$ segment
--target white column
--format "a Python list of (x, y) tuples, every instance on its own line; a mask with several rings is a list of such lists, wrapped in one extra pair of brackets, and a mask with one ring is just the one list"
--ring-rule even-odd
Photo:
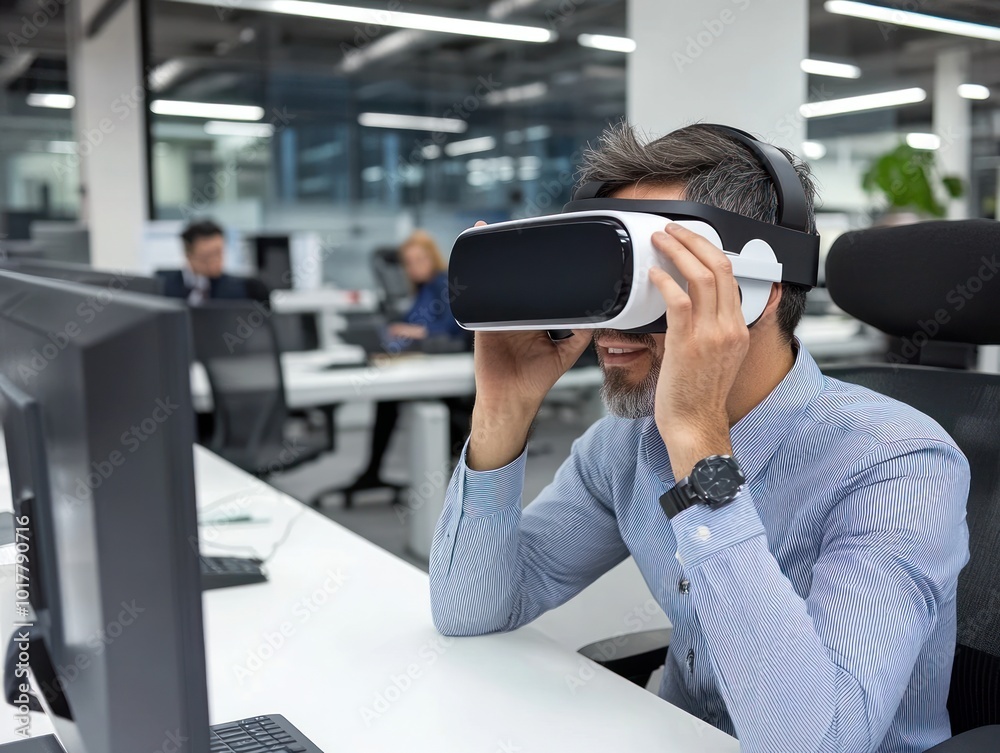
[(91, 39), (84, 32), (105, 0), (78, 0), (66, 6), (70, 15), (69, 64), (72, 92), (76, 98), (74, 119), (82, 185), (86, 192), (86, 218), (90, 233), (91, 259), (94, 266), (119, 269), (139, 269), (144, 224), (148, 217), (147, 200), (145, 126), (146, 109), (143, 87), (139, 0), (127, 0)]
[[(933, 101), (933, 131), (941, 138), (941, 145), (935, 158), (941, 175), (956, 175), (961, 178), (968, 192), (971, 174), (970, 155), (970, 140), (971, 102), (958, 96), (958, 85), (968, 82), (969, 54), (968, 49), (952, 49), (938, 53), (935, 63)], [(968, 200), (964, 197), (948, 201), (948, 219), (968, 219)]]
[(805, 133), (804, 122), (797, 110), (806, 99), (806, 75), (800, 69), (800, 61), (806, 57), (808, 45), (808, 0), (703, 0), (684, 2), (665, 2), (661, 0), (628, 0), (628, 29), (638, 48), (629, 55), (627, 97), (629, 120), (654, 137), (696, 121), (712, 122), (738, 127), (799, 153)]

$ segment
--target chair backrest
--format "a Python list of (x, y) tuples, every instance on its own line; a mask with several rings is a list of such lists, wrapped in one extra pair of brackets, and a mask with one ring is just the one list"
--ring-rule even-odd
[(213, 449), (227, 456), (243, 456), (251, 459), (261, 447), (280, 445), (288, 412), (286, 406), (279, 348), (270, 314), (263, 306), (241, 302), (216, 301), (191, 308), (194, 354), (206, 371), (212, 391), (216, 431), (212, 443)]
[(372, 255), (372, 267), (375, 280), (378, 286), (384, 314), (391, 318), (397, 317), (405, 312), (405, 308), (413, 293), (411, 285), (400, 262), (398, 249), (392, 248), (382, 248), (374, 251)]
[[(832, 300), (845, 311), (908, 344), (922, 361), (961, 366), (962, 359), (947, 357), (950, 346), (1000, 344), (1000, 267), (995, 256), (1000, 245), (1000, 223), (985, 220), (927, 222), (846, 233), (835, 241), (827, 258), (826, 277)], [(825, 369), (829, 376), (856, 383), (909, 404), (935, 419), (952, 436), (970, 462), (971, 483), (966, 516), (970, 533), (970, 561), (958, 578), (958, 635), (948, 703), (954, 734), (1000, 722), (1000, 375), (900, 363), (896, 363)]]

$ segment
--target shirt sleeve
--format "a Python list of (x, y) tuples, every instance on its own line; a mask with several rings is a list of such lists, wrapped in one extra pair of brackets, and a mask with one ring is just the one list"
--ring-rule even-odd
[[(744, 489), (733, 503), (715, 511), (700, 505), (684, 510), (672, 519), (680, 559), (691, 583), (690, 594), (709, 649), (712, 665), (744, 753), (874, 751), (880, 746), (909, 683), (915, 664), (943, 606), (951, 605), (958, 573), (968, 559), (968, 534), (964, 516), (970, 476), (965, 457), (948, 444), (910, 441), (882, 447), (855, 476), (849, 490), (824, 521), (816, 521), (823, 538), (807, 598), (799, 597), (771, 554), (751, 493)], [(948, 671), (950, 656), (941, 665)]]
[(619, 533), (607, 480), (599, 479), (586, 470), (598, 468), (595, 439), (602, 422), (596, 423), (578, 440), (551, 482), (522, 513), (521, 500), (524, 479), (525, 453), (503, 468), (479, 473), (468, 468), (465, 461), (468, 444), (449, 483), (443, 512), (433, 540), (430, 564), (431, 605), (435, 625), (445, 635), (474, 635), (511, 630), (528, 623), (547, 610), (565, 602), (629, 555)]

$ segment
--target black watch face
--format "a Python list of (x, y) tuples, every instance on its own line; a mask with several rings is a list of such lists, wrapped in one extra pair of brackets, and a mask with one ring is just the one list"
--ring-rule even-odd
[(698, 463), (693, 470), (691, 476), (691, 482), (699, 496), (711, 505), (718, 505), (725, 504), (733, 500), (746, 480), (735, 461), (730, 457), (714, 456), (706, 459)]

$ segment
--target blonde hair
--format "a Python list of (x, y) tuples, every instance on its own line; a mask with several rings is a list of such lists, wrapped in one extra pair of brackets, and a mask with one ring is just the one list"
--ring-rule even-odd
[(411, 246), (416, 246), (422, 249), (431, 260), (435, 273), (443, 272), (447, 270), (447, 264), (438, 245), (431, 235), (426, 230), (420, 229), (416, 229), (399, 247), (400, 252)]

